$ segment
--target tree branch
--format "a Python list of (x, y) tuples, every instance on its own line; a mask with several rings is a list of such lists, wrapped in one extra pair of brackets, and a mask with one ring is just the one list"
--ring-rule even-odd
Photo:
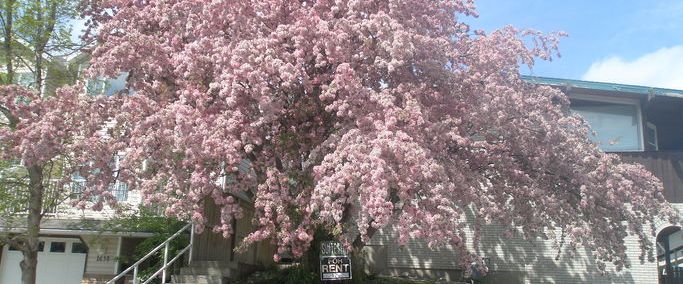
[(5, 107), (0, 105), (0, 112), (7, 118), (9, 122), (9, 127), (14, 130), (19, 122), (19, 119), (14, 116), (9, 109)]

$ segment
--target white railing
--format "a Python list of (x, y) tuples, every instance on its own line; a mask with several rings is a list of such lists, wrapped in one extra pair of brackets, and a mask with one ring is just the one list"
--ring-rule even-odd
[[(132, 270), (133, 272), (132, 284), (147, 284), (161, 274), (161, 283), (166, 283), (168, 267), (176, 261), (185, 253), (189, 251), (188, 264), (192, 261), (192, 249), (194, 241), (194, 225), (188, 224), (171, 236), (139, 260), (116, 276), (111, 280), (106, 283), (109, 284), (113, 284)], [(164, 249), (163, 256), (163, 264), (161, 268), (142, 282), (138, 275), (138, 268), (143, 262), (163, 248)], [(189, 245), (182, 249), (170, 260), (168, 260), (169, 254), (169, 243), (187, 230), (190, 230), (190, 240)]]

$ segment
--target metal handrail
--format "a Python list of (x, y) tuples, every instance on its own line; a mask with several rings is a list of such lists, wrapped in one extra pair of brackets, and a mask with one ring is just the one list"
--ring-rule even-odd
[[(165, 283), (167, 276), (167, 268), (171, 265), (185, 253), (189, 251), (188, 263), (191, 263), (193, 254), (192, 252), (194, 240), (194, 224), (187, 224), (182, 228), (139, 260), (107, 282), (107, 284), (114, 284), (116, 280), (118, 280), (123, 277), (132, 270), (133, 272), (133, 284), (147, 284), (161, 273), (162, 275), (162, 283)], [(142, 283), (139, 282), (138, 275), (138, 266), (157, 252), (162, 248), (164, 249), (163, 266)], [(170, 242), (172, 241), (182, 233), (190, 228), (190, 243), (184, 248), (177, 253), (175, 257), (168, 261), (168, 251)]]

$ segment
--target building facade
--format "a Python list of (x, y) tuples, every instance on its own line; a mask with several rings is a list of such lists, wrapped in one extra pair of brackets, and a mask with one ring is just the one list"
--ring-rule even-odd
[[(642, 164), (663, 182), (665, 198), (678, 210), (683, 210), (683, 90), (675, 90), (573, 80), (537, 77), (524, 77), (529, 82), (557, 87), (570, 97), (572, 112), (579, 114), (587, 121), (595, 133), (591, 137), (605, 152), (618, 154), (624, 161)], [(631, 268), (618, 272), (608, 268), (608, 273), (604, 275), (597, 269), (597, 264), (587, 250), (579, 250), (574, 256), (564, 251), (559, 252), (552, 241), (535, 240), (529, 241), (517, 236), (504, 238), (499, 227), (491, 225), (483, 229), (480, 246), (470, 248), (483, 256), (489, 265), (489, 274), (481, 279), (479, 283), (683, 283), (683, 234), (680, 227), (660, 221), (656, 226), (657, 236), (651, 238), (657, 245), (657, 262), (640, 261), (640, 245), (636, 237), (628, 237), (626, 241)], [(366, 249), (369, 272), (381, 275), (423, 277), (454, 281), (463, 281), (463, 270), (457, 266), (457, 257), (455, 251), (448, 247), (429, 249), (423, 241), (412, 240), (405, 246), (397, 246), (390, 229), (385, 229), (372, 238)]]
[[(606, 152), (617, 154), (625, 161), (642, 164), (663, 182), (665, 198), (677, 209), (683, 210), (683, 90), (675, 90), (616, 84), (538, 77), (524, 77), (531, 83), (553, 86), (565, 92), (571, 100), (571, 110), (584, 117), (596, 134), (590, 137)], [(639, 240), (633, 236), (626, 239), (630, 268), (618, 272), (608, 268), (608, 274), (602, 274), (597, 268), (597, 264), (588, 250), (579, 250), (574, 256), (558, 250), (552, 241), (526, 240), (518, 236), (504, 238), (500, 227), (491, 225), (482, 229), (480, 246), (469, 248), (485, 258), (489, 268), (489, 274), (478, 281), (482, 283), (683, 283), (683, 233), (677, 225), (660, 222), (655, 227), (657, 235), (651, 238), (657, 245), (656, 262), (641, 262)], [(99, 212), (74, 209), (65, 203), (50, 209), (41, 231), (42, 248), (39, 257), (38, 283), (95, 283), (108, 280), (122, 270), (120, 258), (131, 255), (133, 247), (149, 234), (142, 232), (114, 232), (103, 230), (100, 225), (116, 213), (110, 208)], [(429, 249), (425, 243), (416, 239), (403, 246), (398, 246), (393, 238), (392, 230), (388, 228), (375, 235), (365, 248), (367, 272), (380, 275), (432, 278), (450, 281), (463, 281), (463, 269), (458, 266), (456, 252), (447, 246), (435, 249)], [(234, 223), (235, 231), (229, 238), (208, 231), (196, 236), (192, 258), (196, 265), (217, 266), (218, 278), (229, 277), (272, 263), (273, 246), (266, 241), (251, 247), (243, 253), (235, 253), (234, 248), (252, 229), (249, 214)], [(21, 253), (8, 246), (4, 246), (0, 255), (0, 284), (19, 282)], [(111, 95), (125, 87), (125, 73), (116, 78), (86, 81), (85, 93)], [(74, 74), (78, 79), (87, 63), (87, 55), (77, 55), (52, 66), (57, 69), (46, 74)], [(111, 189), (121, 204), (134, 208), (140, 203), (139, 192), (128, 192), (126, 184), (114, 184)], [(71, 198), (78, 198), (79, 188), (76, 182), (70, 190)], [(30, 77), (19, 73), (19, 81), (30, 87)], [(218, 211), (208, 208), (210, 222), (218, 217)], [(247, 197), (241, 202), (249, 209), (249, 201)], [(6, 230), (22, 230), (5, 226)], [(54, 278), (55, 273), (63, 278)]]
[[(83, 180), (74, 175), (74, 182), (65, 188), (55, 188), (48, 186), (46, 192), (45, 216), (41, 225), (38, 261), (37, 283), (53, 284), (70, 283), (103, 283), (121, 271), (124, 260), (132, 257), (134, 246), (153, 234), (145, 232), (117, 231), (106, 229), (105, 223), (121, 211), (134, 214), (141, 202), (140, 193), (128, 191), (126, 184), (120, 183), (113, 184), (110, 189), (119, 202), (118, 211), (106, 206), (100, 211), (77, 209), (71, 206), (71, 201), (81, 198)], [(65, 84), (72, 84), (83, 79), (83, 71), (87, 66), (89, 58), (88, 54), (80, 53), (66, 58), (54, 58), (46, 64), (44, 85), (40, 92), (44, 96), (54, 95), (57, 88)], [(20, 283), (21, 275), (19, 264), (23, 257), (20, 251), (8, 245), (4, 245), (0, 250), (0, 284), (9, 284)], [(117, 78), (88, 79), (84, 81), (84, 92), (93, 95), (110, 95), (125, 88), (125, 73)], [(25, 230), (24, 219), (21, 214), (22, 208), (14, 208), (13, 219), (1, 220), (0, 233), (7, 234), (20, 233)], [(16, 75), (18, 84), (28, 88), (35, 88), (35, 77), (29, 68), (18, 68)], [(13, 171), (11, 167), (3, 171)]]

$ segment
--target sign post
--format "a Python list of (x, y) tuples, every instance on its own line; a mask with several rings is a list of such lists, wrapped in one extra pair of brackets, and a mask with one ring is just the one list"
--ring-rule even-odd
[(327, 241), (321, 243), (320, 256), (320, 270), (321, 280), (324, 281), (347, 280), (352, 279), (352, 272), (351, 260), (345, 248), (338, 242)]

